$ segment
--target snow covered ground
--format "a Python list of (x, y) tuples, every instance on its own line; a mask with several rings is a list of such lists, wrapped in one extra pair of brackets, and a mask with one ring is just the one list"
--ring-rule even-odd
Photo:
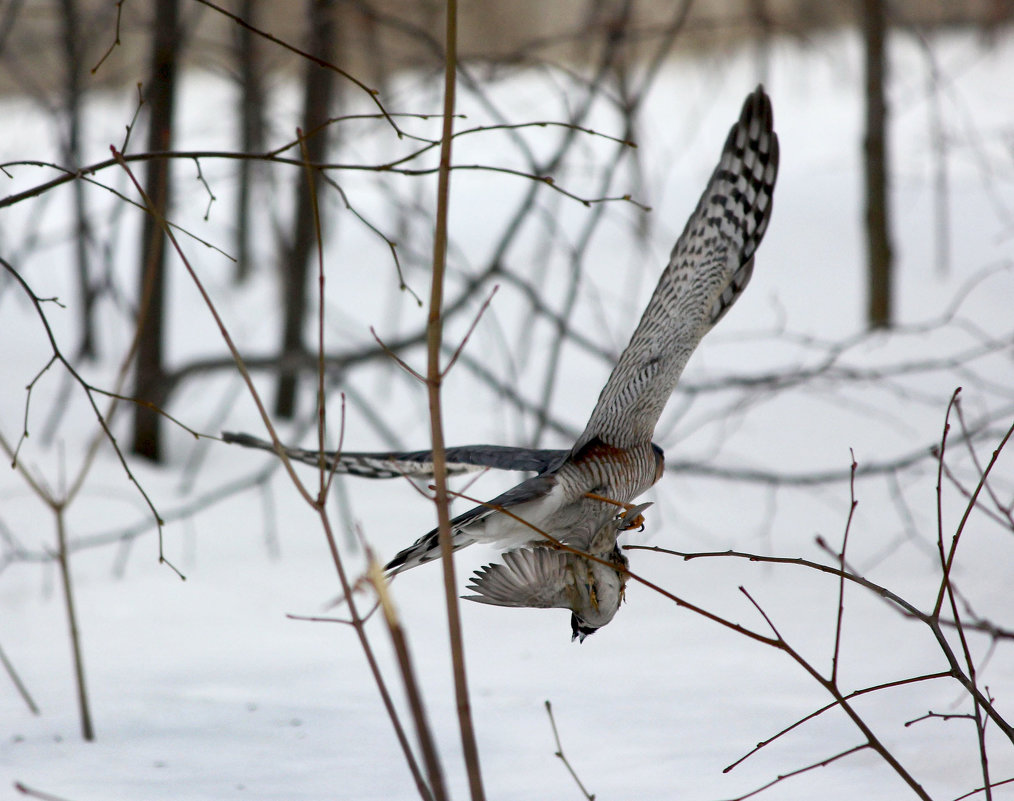
[[(130, 466), (164, 517), (166, 554), (188, 580), (157, 564), (156, 533), (74, 553), (73, 569), (97, 741), (81, 741), (58, 573), (52, 563), (9, 561), (13, 541), (35, 554), (55, 548), (54, 518), (13, 470), (0, 473), (0, 519), (5, 539), (0, 584), (0, 643), (42, 710), (33, 716), (5, 676), (0, 676), (0, 794), (16, 795), (13, 782), (65, 799), (405, 799), (418, 797), (352, 629), (286, 617), (319, 614), (339, 590), (320, 525), (278, 469), (263, 484), (177, 519), (194, 498), (268, 469), (271, 458), (169, 430), (170, 464)], [(674, 470), (653, 491), (647, 531), (627, 540), (689, 551), (740, 550), (829, 561), (814, 543), (819, 534), (837, 547), (848, 517), (850, 447), (861, 465), (890, 460), (938, 441), (949, 397), (963, 383), (966, 418), (1013, 419), (1011, 346), (977, 357), (975, 348), (1014, 329), (1012, 131), (1014, 43), (1004, 40), (987, 49), (970, 36), (934, 41), (949, 154), (950, 273), (934, 272), (933, 151), (924, 52), (899, 36), (894, 44), (892, 156), (899, 332), (860, 339), (837, 362), (842, 371), (737, 405), (721, 393), (678, 396), (658, 429), (669, 460), (798, 476), (841, 470), (838, 483), (798, 487), (734, 482)], [(551, 701), (565, 752), (583, 782), (600, 799), (731, 798), (864, 742), (862, 733), (835, 709), (789, 733), (726, 775), (721, 771), (764, 739), (831, 701), (824, 689), (785, 656), (632, 583), (616, 621), (580, 645), (570, 642), (566, 612), (462, 605), (472, 701), (487, 792), (491, 799), (581, 797), (558, 758), (544, 702)], [(773, 99), (783, 158), (773, 218), (750, 289), (692, 360), (686, 382), (811, 367), (828, 353), (817, 345), (862, 331), (863, 285), (860, 193), (861, 59), (854, 39), (777, 44), (765, 83)], [(653, 207), (649, 246), (633, 242), (635, 209), (616, 209), (581, 262), (585, 274), (572, 320), (608, 348), (622, 348), (747, 92), (758, 82), (750, 52), (668, 64), (641, 116), (639, 199)], [(682, 598), (765, 635), (770, 630), (739, 587), (745, 587), (790, 643), (827, 674), (833, 653), (838, 584), (810, 570), (722, 558), (691, 560), (633, 550), (631, 568)], [(928, 610), (937, 588), (935, 462), (928, 460), (893, 483), (879, 476), (859, 480), (848, 553), (856, 569)], [(967, 715), (973, 708), (955, 681), (937, 679), (864, 696), (855, 708), (933, 798), (952, 799), (982, 785), (974, 724), (966, 719), (911, 721), (928, 713)], [(426, 315), (395, 284), (387, 246), (345, 216), (328, 253), (328, 341), (342, 349), (417, 328)], [(467, 797), (457, 732), (439, 566), (404, 574), (393, 586), (453, 798)], [(838, 679), (844, 692), (947, 668), (929, 631), (858, 588), (847, 588)], [(0, 210), (1, 254), (20, 268), (40, 297), (59, 296), (69, 307), (44, 306), (65, 348), (73, 349), (74, 296), (67, 245), (20, 249), (39, 217), (42, 234), (67, 231), (66, 217), (38, 210), (69, 203), (66, 188), (51, 200)], [(425, 393), (392, 367), (356, 373), (365, 386), (347, 387), (346, 448), (388, 446), (367, 419), (377, 413), (412, 447), (426, 446)], [(1010, 630), (1014, 532), (976, 513), (966, 528), (953, 576), (975, 612)], [(406, 484), (347, 480), (332, 508), (336, 521), (354, 520), (384, 558), (432, 526), (432, 507)], [(496, 374), (537, 403), (549, 328), (528, 331), (519, 297), (504, 287), (468, 345)], [(492, 233), (527, 185), (515, 177), (464, 172), (454, 175), (452, 289), (489, 255)], [(0, 433), (13, 442), (21, 430), (27, 385), (50, 356), (35, 312), (13, 285), (4, 285), (0, 299)], [(79, 466), (95, 421), (75, 387), (54, 437), (42, 435), (64, 381), (54, 366), (36, 389), (22, 462), (56, 488)], [(227, 260), (192, 242), (185, 245), (244, 350), (268, 352), (280, 326), (269, 269), (241, 291), (232, 287)], [(896, 799), (912, 793), (881, 759), (867, 749), (775, 785), (766, 798)], [(66, 522), (75, 543), (144, 523), (150, 516), (109, 448), (105, 448)], [(459, 367), (445, 387), (447, 441), (519, 443), (534, 426)], [(170, 411), (197, 431), (262, 430), (253, 406), (232, 377), (183, 385)], [(180, 149), (230, 147), (221, 111), (232, 89), (216, 78), (198, 74), (185, 85)], [(172, 275), (171, 363), (225, 351), (207, 312), (181, 270)], [(571, 346), (564, 350), (552, 410), (567, 425), (581, 428), (609, 368)], [(207, 161), (201, 166), (220, 200), (205, 223), (202, 189), (181, 200), (177, 220), (227, 249), (231, 165)], [(52, 154), (52, 121), (24, 103), (5, 107), (0, 161)], [(979, 680), (1009, 721), (1014, 689), (1014, 646), (970, 634)], [(536, 77), (520, 75), (492, 89), (516, 122), (560, 117)], [(103, 159), (131, 116), (129, 100), (104, 98), (94, 104), (90, 159)], [(500, 163), (504, 141), (490, 135), (459, 140), (458, 163)], [(992, 780), (1014, 777), (1014, 748), (995, 726), (987, 726)], [(367, 628), (400, 709), (406, 708), (386, 632), (376, 619)], [(111, 269), (131, 275), (137, 215), (124, 211)], [(110, 310), (100, 329), (106, 354), (124, 352), (123, 313)], [(950, 538), (966, 504), (950, 487), (944, 494), (943, 533)], [(543, 201), (576, 232), (590, 211), (574, 202)], [(359, 211), (384, 224), (384, 196), (350, 192)], [(996, 489), (1010, 503), (1014, 456), (1008, 451), (995, 467)], [(873, 370), (940, 357), (945, 364), (884, 379)], [(457, 557), (459, 579), (494, 555), (475, 546)], [(566, 283), (567, 263), (555, 260), (544, 281), (547, 298)], [(43, 173), (19, 167), (4, 195), (45, 180)], [(342, 154), (361, 159), (390, 140), (350, 141)], [(506, 257), (520, 264), (539, 250), (538, 230)], [(110, 387), (117, 365), (113, 357), (83, 373)], [(466, 93), (461, 104), (470, 125), (490, 121)], [(955, 471), (974, 486), (969, 460), (955, 444)], [(504, 481), (489, 475), (468, 492), (492, 496)], [(362, 553), (343, 539), (350, 567), (361, 569)], [(943, 318), (960, 296), (959, 312), (945, 324), (920, 327)], [(452, 323), (447, 340), (461, 336), (470, 317)], [(999, 436), (977, 445), (985, 462)], [(1013, 785), (995, 789), (994, 798), (1014, 798)], [(605, 113), (591, 127), (614, 133)], [(122, 175), (100, 176), (127, 191)], [(595, 142), (588, 159), (609, 151)], [(408, 279), (423, 294), (425, 276)]]

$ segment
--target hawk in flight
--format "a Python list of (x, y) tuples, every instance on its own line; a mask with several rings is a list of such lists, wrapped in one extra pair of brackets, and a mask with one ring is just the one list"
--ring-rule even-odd
[[(663, 450), (652, 442), (653, 430), (684, 368), (703, 336), (721, 319), (743, 291), (752, 274), (754, 255), (770, 220), (779, 153), (770, 100), (760, 86), (745, 101), (738, 121), (731, 128), (717, 165), (666, 266), (639, 323), (602, 390), (585, 429), (570, 450), (534, 449), (482, 445), (446, 449), (448, 475), (488, 468), (535, 473), (485, 504), (469, 510), (451, 520), (453, 549), (484, 541), (505, 549), (504, 562), (481, 568), (471, 579), (472, 600), (496, 605), (570, 608), (573, 637), (582, 639), (610, 621), (622, 600), (628, 563), (615, 542), (621, 532), (640, 523), (640, 513), (648, 504), (633, 507), (632, 502), (660, 479), (664, 469)], [(428, 451), (397, 453), (326, 453), (325, 466), (340, 473), (378, 478), (432, 476), (432, 454)], [(392, 575), (441, 556), (436, 529), (395, 555), (385, 568)], [(224, 433), (227, 442), (274, 451), (273, 444), (244, 434)], [(318, 451), (285, 448), (288, 457), (317, 466), (321, 460)], [(581, 554), (553, 547), (543, 533)]]

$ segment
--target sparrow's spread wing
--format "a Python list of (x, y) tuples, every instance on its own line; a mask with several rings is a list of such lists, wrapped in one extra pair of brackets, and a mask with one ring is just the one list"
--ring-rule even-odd
[(574, 589), (575, 579), (571, 566), (575, 560), (584, 558), (569, 553), (541, 547), (515, 550), (503, 554), (504, 563), (487, 565), (476, 571), (467, 589), (478, 594), (463, 596), (465, 599), (487, 604), (512, 607), (551, 608), (571, 608), (575, 597)]

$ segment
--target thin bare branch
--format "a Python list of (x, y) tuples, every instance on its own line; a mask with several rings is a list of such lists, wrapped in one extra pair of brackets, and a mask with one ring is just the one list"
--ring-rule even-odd
[[(723, 769), (723, 773), (729, 772), (750, 757), (768, 745), (807, 722), (838, 706), (838, 701), (832, 701), (798, 720), (757, 744), (754, 748)], [(951, 678), (952, 674), (949, 670), (940, 672), (891, 681), (854, 691), (844, 696), (847, 701), (863, 695), (882, 691), (889, 688), (943, 678)]]
[[(28, 296), (30, 301), (36, 310), (44, 328), (54, 356), (61, 362), (66, 370), (83, 390), (107, 441), (111, 444), (126, 475), (138, 490), (151, 512), (159, 533), (160, 563), (165, 564), (183, 580), (183, 574), (170, 562), (165, 558), (162, 546), (162, 534), (163, 522), (153, 502), (130, 468), (106, 419), (99, 408), (94, 397), (95, 393), (104, 393), (84, 380), (73, 366), (61, 352), (47, 318), (41, 307), (41, 302), (21, 275), (4, 259), (0, 258), (0, 263), (19, 284)], [(13, 459), (14, 453), (13, 449), (9, 449), (8, 455)]]
[[(989, 788), (983, 787), (975, 789), (955, 798), (953, 801), (963, 801), (963, 799), (969, 798), (980, 793), (984, 792)], [(1014, 777), (991, 783), (990, 787), (994, 788), (1014, 783)]]
[(443, 370), (441, 376), (442, 378), (446, 377), (460, 356), (484, 313), (489, 306), (499, 287), (495, 285), (490, 293), (484, 301), (458, 346), (454, 351)]
[[(861, 744), (832, 756), (806, 766), (779, 775), (770, 781), (745, 794), (733, 798), (728, 801), (744, 801), (769, 789), (785, 780), (802, 774), (818, 768), (824, 767), (838, 760), (870, 748), (870, 744)], [(919, 797), (928, 798), (923, 793)]]
[(838, 603), (836, 618), (835, 637), (832, 661), (831, 682), (837, 681), (841, 643), (841, 636), (844, 613), (844, 604), (846, 553), (851, 526), (858, 503), (855, 497), (855, 473), (857, 464), (854, 453), (850, 448), (851, 459), (850, 470), (850, 506), (843, 536), (839, 560), (840, 569)]
[(41, 801), (69, 801), (67, 798), (31, 788), (21, 782), (14, 782), (14, 789), (23, 795)]
[(436, 218), (434, 232), (431, 287), (427, 329), (427, 362), (426, 383), (430, 415), (430, 428), (434, 469), (435, 501), (444, 579), (444, 586), (459, 729), (472, 801), (481, 801), (485, 798), (478, 751), (472, 720), (452, 550), (441, 398), (442, 372), (440, 362), (443, 325), (444, 276), (446, 271), (452, 141), (456, 91), (457, 53), (457, 0), (447, 0), (445, 5), (444, 80), (443, 123), (438, 176)]
[(40, 715), (40, 710), (6, 654), (1, 645), (0, 648), (0, 662), (20, 695), (33, 715)]
[(368, 95), (400, 138), (402, 134), (401, 130), (389, 114), (379, 98), (379, 92), (371, 88), (351, 74), (325, 60), (319, 58), (310, 53), (300, 49), (262, 29), (252, 25), (240, 16), (230, 12), (209, 0), (195, 0), (230, 19), (237, 24), (273, 43), (296, 54), (302, 58), (326, 69), (330, 69), (355, 85)]
[(389, 590), (389, 586), (379, 562), (368, 552), (368, 578), (376, 593), (392, 642), (405, 689), (427, 771), (429, 786), (435, 801), (444, 801), (448, 798), (443, 776), (443, 770), (429, 724), (422, 696), (415, 675), (406, 637)]
[(545, 706), (550, 723), (556, 748), (554, 755), (561, 760), (581, 792), (588, 801), (595, 801), (596, 796), (588, 791), (580, 779), (564, 753), (562, 745), (552, 710), (551, 701), (545, 700)]

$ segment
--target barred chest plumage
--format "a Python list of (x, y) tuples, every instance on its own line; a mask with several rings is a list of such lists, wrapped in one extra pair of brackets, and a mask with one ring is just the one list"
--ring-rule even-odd
[(661, 478), (664, 467), (664, 458), (662, 449), (650, 442), (628, 449), (614, 447), (596, 437), (575, 452), (559, 472), (557, 478), (564, 485), (572, 485), (575, 492), (590, 492), (604, 496), (620, 503), (629, 503), (652, 486)]

